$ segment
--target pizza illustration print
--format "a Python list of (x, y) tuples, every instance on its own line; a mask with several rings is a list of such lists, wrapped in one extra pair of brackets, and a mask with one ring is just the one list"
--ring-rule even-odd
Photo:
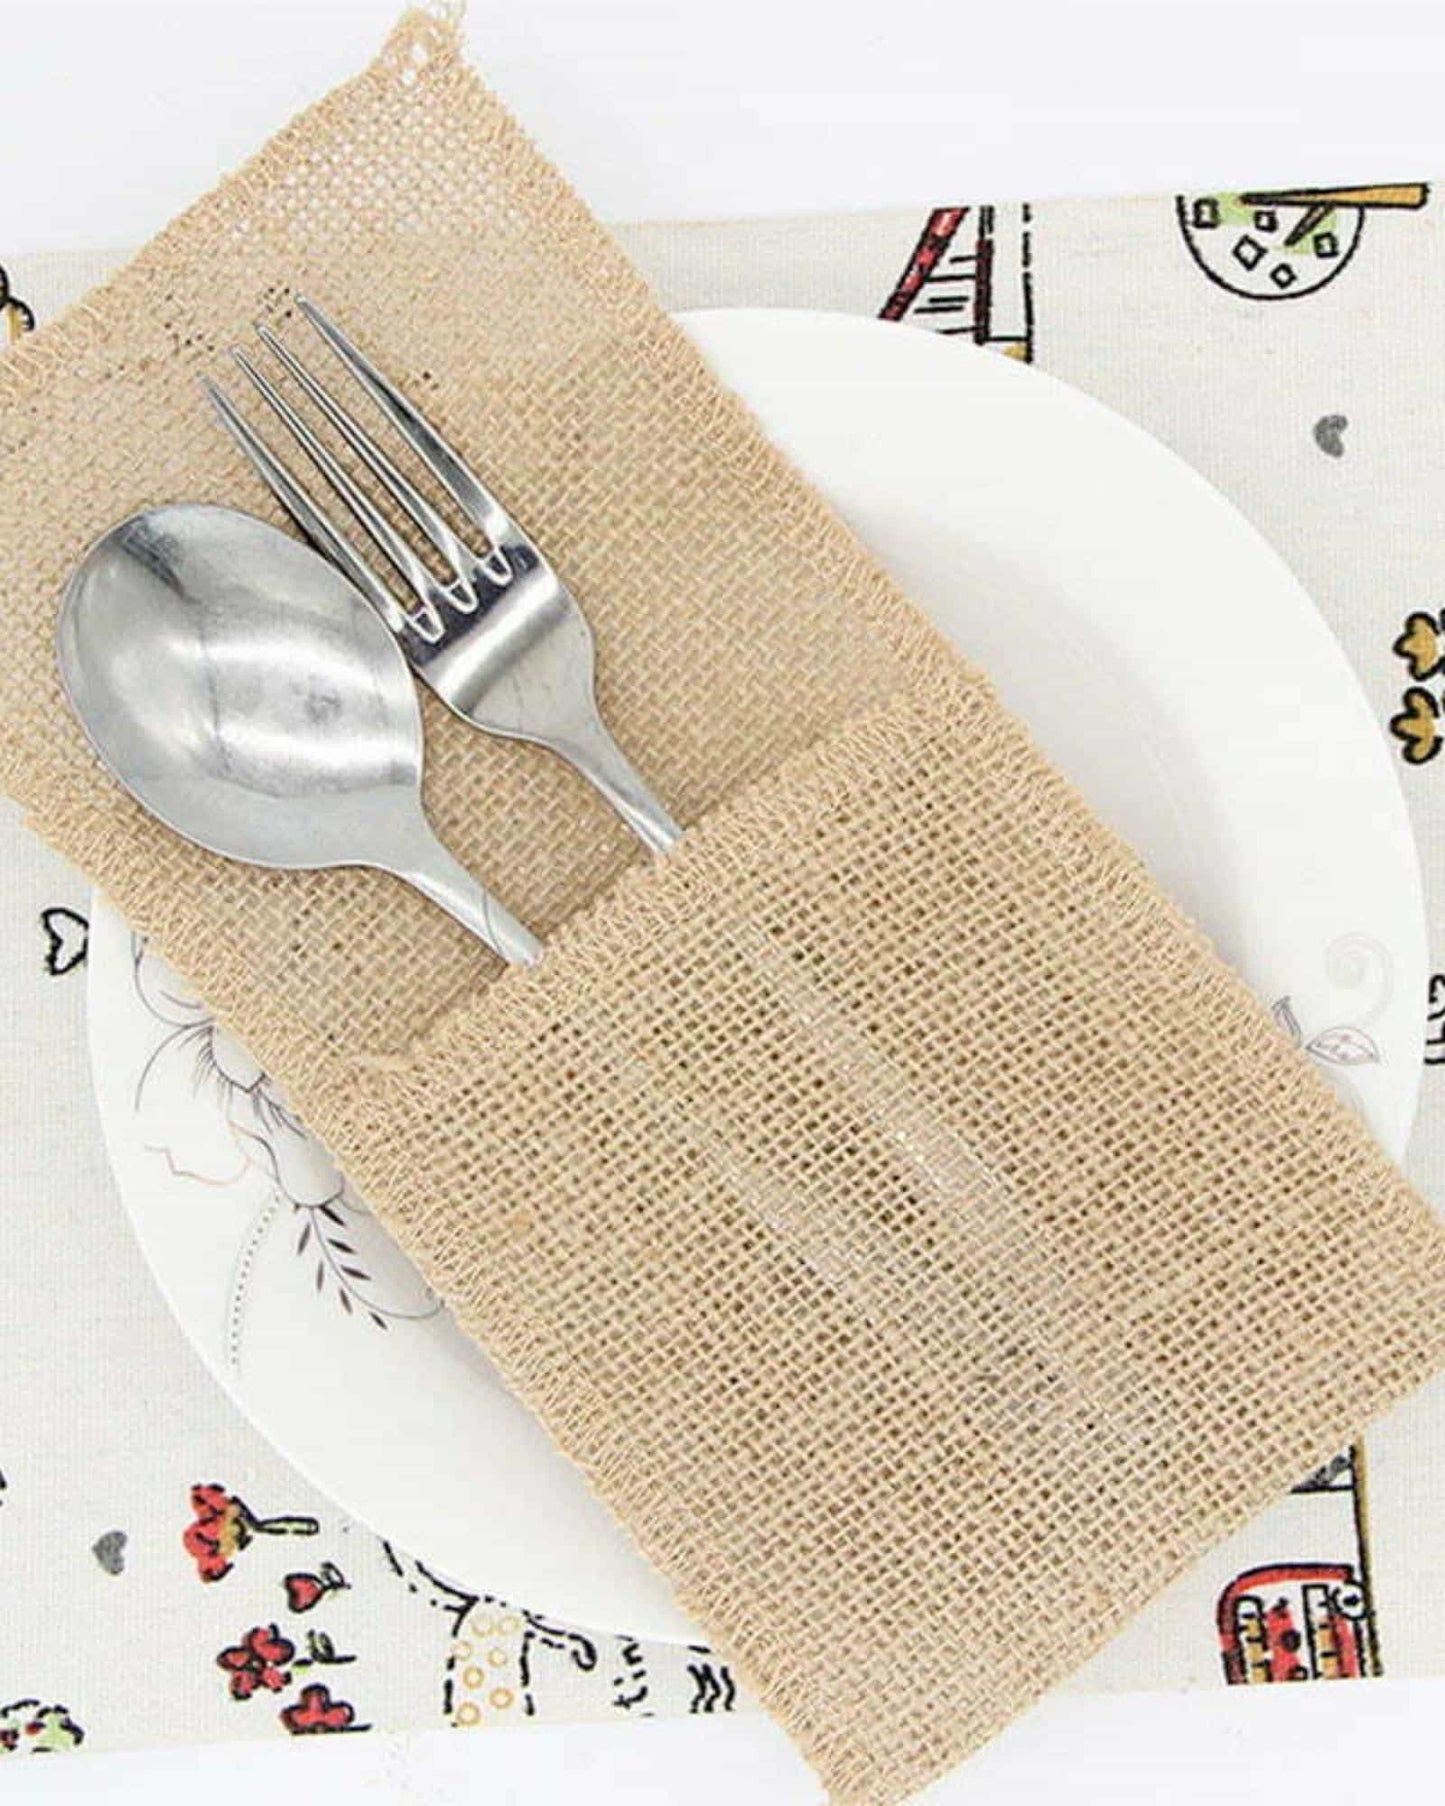
[(1360, 246), (1368, 213), (1384, 210), (1417, 210), (1425, 205), (1429, 191), (1423, 183), (1354, 187), (1312, 188), (1178, 196), (1176, 200), (1177, 219), (1183, 238), (1196, 264), (1212, 282), (1244, 298), (1261, 301), (1295, 299), (1320, 289), (1342, 272)]

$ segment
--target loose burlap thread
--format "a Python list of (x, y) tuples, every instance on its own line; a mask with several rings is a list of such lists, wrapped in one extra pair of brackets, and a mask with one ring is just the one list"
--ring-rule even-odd
[[(11, 604), (1, 665), (4, 787), (199, 987), (280, 1081), (430, 1278), (807, 1755), (837, 1802), (881, 1806), (909, 1795), (991, 1735), (1194, 1558), (1439, 1364), (1445, 1351), (1445, 1240), (1435, 1219), (1206, 945), (719, 387), (619, 253), (462, 62), (453, 24), (408, 14), (370, 70), (311, 109), (92, 297), (0, 362), (0, 574)], [(51, 653), (55, 600), (88, 541), (135, 507), (188, 497), (271, 511), (208, 417), (195, 385), (260, 314), (285, 327), (297, 289), (332, 307), (511, 499), (584, 600), (600, 641), (603, 706), (689, 832), (665, 862), (647, 862), (582, 784), (537, 750), (490, 741), (428, 704), (428, 806), (454, 851), (550, 940), (538, 970), (504, 972), (443, 916), (378, 874), (269, 875), (210, 858), (148, 821), (97, 768), (61, 703)]]

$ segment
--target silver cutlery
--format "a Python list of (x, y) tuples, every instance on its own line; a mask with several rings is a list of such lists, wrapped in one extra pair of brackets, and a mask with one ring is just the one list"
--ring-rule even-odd
[(112, 528), (89, 552), (69, 582), (58, 619), (57, 648), (63, 687), (101, 761), (142, 806), (183, 837), (224, 856), (285, 871), (359, 865), (388, 871), (423, 892), (510, 963), (534, 964), (542, 944), (457, 862), (431, 830), (421, 803), (423, 735), (418, 697), (399, 645), (352, 583), (315, 552), (263, 521), (227, 508), (183, 503), (147, 510)]
[[(241, 370), (382, 555), (398, 581), (388, 584), (217, 384), (205, 384), (223, 424), (302, 532), (352, 580), (396, 638), (416, 674), (464, 718), (489, 731), (550, 747), (591, 780), (647, 845), (660, 852), (674, 847), (682, 832), (615, 744), (600, 717), (594, 694), (594, 643), (580, 607), (539, 549), (480, 478), (335, 323), (303, 296), (295, 304), (485, 543), (479, 546), (460, 537), (370, 434), (268, 326), (256, 324), (257, 336), (299, 389), (395, 504), (449, 574), (439, 580), (285, 393), (242, 351), (232, 353)], [(825, 1043), (835, 1070), (872, 1120), (897, 1089), (856, 1027), (767, 933), (751, 923), (738, 923), (738, 944), (809, 1040)], [(892, 1134), (906, 1159), (913, 1188), (938, 1189), (929, 1137), (937, 1135), (915, 1104), (905, 1107), (894, 1099)]]
[(582, 608), (538, 546), (424, 416), (320, 309), (298, 297), (298, 308), (448, 496), (481, 544), (459, 534), (355, 417), (267, 326), (255, 327), (262, 342), (421, 536), (447, 573), (440, 578), (343, 465), (298, 408), (243, 351), (232, 354), (249, 380), (339, 497), (394, 573), (388, 585), (216, 383), (205, 385), (224, 426), (309, 540), (351, 580), (394, 636), (414, 671), (454, 712), (483, 730), (549, 748), (590, 781), (646, 846), (661, 853), (674, 846), (682, 831), (611, 737), (595, 701), (595, 644)]
[[(528, 536), (397, 391), (314, 309), (301, 305), (408, 441), (487, 545), (468, 546), (361, 427), (264, 327), (261, 337), (452, 573), (440, 581), (274, 385), (245, 357), (241, 365), (411, 591), (404, 606), (215, 384), (206, 385), (225, 424), (316, 549), (234, 509), (186, 503), (151, 509), (116, 526), (88, 552), (64, 595), (56, 640), (64, 689), (102, 761), (139, 803), (178, 834), (217, 854), (280, 870), (358, 865), (385, 870), (415, 886), (509, 962), (535, 965), (543, 945), (454, 859), (431, 830), (421, 803), (423, 728), (413, 670), (465, 718), (493, 732), (550, 747), (588, 777), (650, 848), (667, 851), (681, 832), (613, 742), (595, 706), (593, 638), (578, 605)], [(964, 1195), (988, 1181), (970, 1152), (941, 1131), (856, 1023), (763, 929), (741, 922), (736, 945), (807, 1042), (819, 1043), (864, 1123), (899, 1152), (899, 1201)], [(850, 1300), (863, 1253), (811, 1195), (795, 1197), (731, 1146), (727, 1129), (699, 1112), (678, 1123), (685, 1140), (734, 1184), (751, 1209), (828, 1285)], [(645, 1068), (627, 1061), (619, 1082), (646, 1084)]]

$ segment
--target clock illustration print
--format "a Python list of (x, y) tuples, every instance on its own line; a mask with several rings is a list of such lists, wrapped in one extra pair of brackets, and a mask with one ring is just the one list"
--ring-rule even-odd
[(1424, 206), (1429, 194), (1425, 184), (1397, 184), (1360, 187), (1310, 188), (1178, 196), (1176, 206), (1179, 227), (1195, 263), (1214, 283), (1246, 299), (1288, 300), (1317, 291), (1339, 274), (1354, 255), (1363, 236), (1367, 213), (1384, 210), (1414, 210)]

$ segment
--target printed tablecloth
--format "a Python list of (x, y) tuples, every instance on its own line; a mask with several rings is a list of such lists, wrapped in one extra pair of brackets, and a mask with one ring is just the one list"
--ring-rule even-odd
[[(89, 890), (6, 812), (0, 820), (0, 1189), (5, 1227), (0, 1292), (0, 1755), (207, 1739), (746, 1710), (728, 1668), (704, 1648), (639, 1641), (622, 1628), (575, 1627), (434, 1572), (425, 1550), (402, 1551), (315, 1492), (243, 1419), (191, 1350), (149, 1277), (108, 1172), (90, 1080), (84, 1020)], [(787, 220), (634, 226), (617, 233), (669, 307), (804, 306), (879, 316), (1035, 362), (1142, 424), (1202, 471), (1261, 528), (1301, 577), (1346, 648), (1399, 762), (1425, 866), (1436, 965), (1445, 968), (1445, 767), (1433, 764), (1445, 738), (1445, 362), (1435, 353), (1445, 276), (1445, 222), (1427, 183), (1406, 182), (1101, 201), (1002, 202)], [(1435, 1383), (1313, 1476), (1151, 1605), (1071, 1683), (1078, 1687), (1215, 1686), (1445, 1670), (1445, 1383)], [(71, 300), (120, 261), (117, 255), (32, 257), (0, 243), (0, 345)], [(1445, 969), (1419, 1002), (1425, 1083), (1409, 1171), (1445, 1207), (1445, 1073)], [(1371, 1058), (1369, 1035), (1309, 1023), (1299, 1031), (1320, 1060)], [(484, 1551), (487, 1498), (475, 1501)]]

